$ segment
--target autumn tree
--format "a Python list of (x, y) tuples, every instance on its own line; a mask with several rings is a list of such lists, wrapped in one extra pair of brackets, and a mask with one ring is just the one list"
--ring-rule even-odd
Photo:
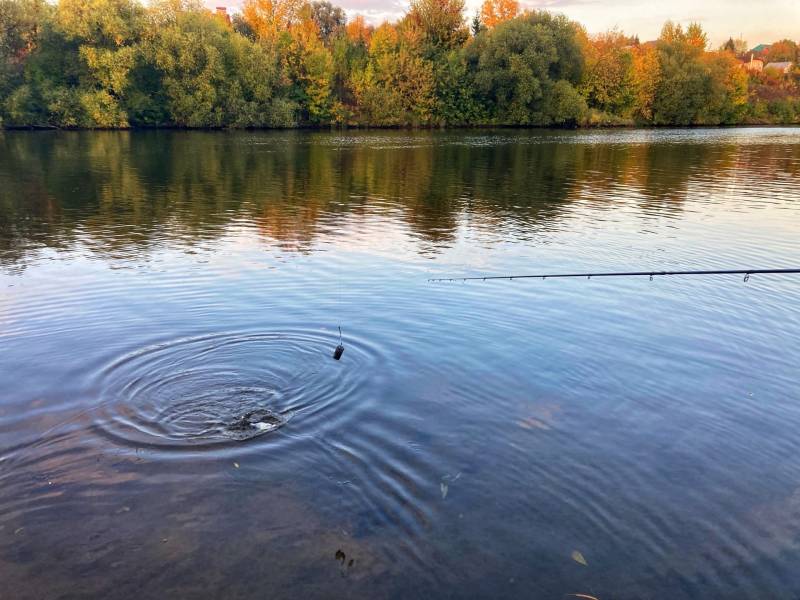
[(640, 121), (649, 122), (653, 120), (656, 95), (661, 81), (661, 69), (658, 52), (655, 46), (649, 45), (645, 46), (635, 46), (633, 52), (633, 66), (632, 75), (635, 97), (633, 105), (634, 116)]
[(791, 40), (785, 39), (771, 45), (767, 52), (766, 59), (767, 62), (793, 62), (797, 63), (800, 56), (798, 52), (798, 47), (797, 43)]
[(270, 104), (276, 68), (259, 45), (237, 35), (210, 14), (196, 10), (179, 11), (174, 21), (165, 23), (148, 46), (148, 57), (158, 71), (168, 110), (168, 119), (175, 125), (194, 127), (218, 127), (228, 123), (240, 126), (250, 126), (269, 123)]
[(51, 8), (44, 0), (0, 0), (0, 60), (2, 60), (2, 66), (7, 66), (11, 63), (22, 64), (25, 60), (37, 46), (43, 25), (47, 23), (49, 19)]
[(362, 44), (367, 47), (369, 44), (373, 29), (371, 26), (367, 25), (363, 16), (357, 14), (346, 26), (347, 37), (355, 44)]
[(290, 29), (291, 43), (287, 51), (288, 76), (294, 84), (298, 104), (303, 107), (306, 113), (306, 120), (312, 123), (326, 122), (330, 117), (332, 106), (332, 87), (334, 72), (333, 57), (323, 42), (317, 20), (318, 13), (314, 9), (314, 5), (305, 5), (297, 15), (297, 21)]
[(487, 28), (493, 28), (497, 25), (516, 17), (519, 12), (519, 3), (515, 0), (485, 0), (481, 7), (480, 20)]
[[(248, 0), (229, 25), (196, 0), (9, 0), (0, 0), (0, 121), (4, 126), (93, 127), (161, 126), (204, 127), (259, 127), (353, 123), (384, 126), (411, 126), (498, 124), (547, 126), (634, 121), (652, 125), (690, 125), (753, 122), (795, 122), (800, 120), (800, 94), (795, 78), (768, 73), (751, 77), (736, 58), (747, 45), (732, 38), (717, 52), (708, 51), (708, 37), (701, 26), (666, 23), (658, 41), (645, 44), (614, 31), (590, 38), (579, 24), (543, 11), (514, 16), (518, 9), (514, 0), (489, 0), (473, 20), (471, 37), (463, 18), (464, 0), (414, 0), (408, 13), (396, 23), (385, 23), (376, 29), (357, 16), (348, 24), (341, 9), (325, 0)], [(799, 57), (796, 43), (782, 39), (765, 52), (767, 60), (796, 62)]]
[(357, 103), (361, 121), (379, 125), (416, 125), (430, 123), (433, 114), (434, 102), (434, 79), (432, 63), (419, 56), (395, 26), (385, 23), (374, 31), (371, 37), (368, 61), (364, 69), (353, 74), (352, 85)]
[(580, 90), (586, 99), (589, 106), (598, 110), (624, 117), (628, 116), (633, 109), (636, 93), (634, 82), (634, 61), (631, 41), (619, 31), (611, 31), (593, 37), (587, 40), (585, 51), (585, 66), (580, 86)]
[(658, 62), (658, 79), (653, 88), (651, 121), (656, 125), (692, 125), (730, 123), (735, 122), (743, 116), (747, 97), (746, 74), (731, 55), (725, 52), (709, 53), (705, 51), (707, 44), (706, 34), (698, 24), (692, 24), (685, 30), (668, 22), (656, 47)]
[(128, 117), (125, 107), (125, 97), (129, 87), (131, 72), (136, 65), (139, 51), (138, 44), (143, 32), (145, 11), (141, 5), (134, 0), (60, 0), (56, 10), (56, 28), (68, 40), (78, 43), (78, 54), (86, 67), (80, 99), (88, 120), (98, 127), (128, 126)]
[(727, 52), (711, 52), (703, 55), (702, 61), (708, 70), (709, 80), (707, 96), (704, 110), (700, 117), (701, 122), (708, 124), (734, 124), (740, 122), (745, 117), (748, 107), (748, 86), (749, 80), (747, 72), (742, 68), (734, 56)]
[(708, 44), (708, 38), (701, 25), (697, 23), (691, 23), (685, 30), (681, 25), (668, 20), (663, 26), (660, 34), (659, 41), (666, 43), (684, 43), (697, 49), (704, 50)]
[(433, 50), (450, 49), (462, 45), (468, 37), (468, 31), (464, 19), (464, 0), (412, 0), (410, 10), (405, 19), (411, 27), (419, 31), (422, 39)]
[(699, 49), (705, 51), (708, 46), (708, 36), (699, 23), (691, 23), (686, 30), (685, 41), (691, 46)]
[(286, 32), (292, 24), (298, 21), (300, 11), (303, 6), (303, 0), (245, 0), (242, 9), (242, 17), (259, 39), (269, 43), (274, 43), (282, 32)]
[(13, 91), (5, 103), (11, 122), (29, 121), (38, 125), (54, 125), (66, 127), (126, 127), (129, 123), (126, 107), (131, 91), (131, 73), (138, 61), (140, 43), (144, 26), (144, 7), (134, 0), (91, 0), (84, 2), (61, 0), (49, 15), (48, 21), (37, 36), (38, 42), (35, 49), (30, 48), (30, 55), (25, 63), (24, 83)]

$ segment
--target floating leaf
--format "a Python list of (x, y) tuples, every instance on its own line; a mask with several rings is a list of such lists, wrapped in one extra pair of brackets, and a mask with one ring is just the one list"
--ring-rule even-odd
[(588, 564), (581, 552), (577, 550), (574, 550), (571, 555), (572, 559), (576, 562), (584, 566), (588, 566)]
[(518, 420), (517, 423), (522, 428), (530, 430), (535, 429), (545, 430), (546, 431), (552, 428), (545, 422), (541, 420), (534, 417), (529, 417), (525, 419)]
[(239, 463), (237, 462), (233, 462), (233, 466), (237, 469), (241, 468), (240, 467)]

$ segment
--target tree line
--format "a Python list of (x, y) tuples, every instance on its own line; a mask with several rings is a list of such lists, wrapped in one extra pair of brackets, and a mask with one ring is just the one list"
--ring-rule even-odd
[(407, 13), (397, 22), (371, 26), (359, 15), (348, 22), (343, 10), (324, 0), (246, 0), (240, 14), (212, 13), (195, 0), (157, 0), (145, 6), (137, 0), (60, 0), (55, 5), (43, 0), (0, 0), (0, 122), (7, 127), (109, 128), (146, 127), (234, 128), (316, 126), (468, 126), (703, 125), (800, 122), (800, 94), (797, 75), (748, 73), (736, 57), (740, 50), (734, 41), (713, 52), (701, 27), (666, 24), (657, 42), (643, 43), (616, 30), (590, 37), (579, 23), (545, 11), (520, 12), (516, 0), (488, 0), (470, 22), (465, 21), (463, 0), (413, 0)]

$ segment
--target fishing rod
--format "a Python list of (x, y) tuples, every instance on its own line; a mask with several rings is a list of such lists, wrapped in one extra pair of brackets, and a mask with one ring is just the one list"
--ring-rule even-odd
[(784, 269), (741, 269), (719, 270), (696, 270), (662, 271), (611, 272), (525, 275), (486, 276), (431, 278), (427, 282), (448, 282), (529, 279), (568, 278), (615, 277), (649, 276), (651, 280), (656, 276), (691, 275), (744, 275), (744, 282), (748, 281), (751, 275), (762, 274), (800, 274), (800, 268), (786, 268)]

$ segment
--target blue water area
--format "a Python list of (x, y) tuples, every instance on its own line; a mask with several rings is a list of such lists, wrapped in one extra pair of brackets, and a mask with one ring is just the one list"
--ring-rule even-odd
[[(429, 283), (428, 278), (559, 272), (800, 267), (800, 128), (706, 130), (371, 132), (6, 132), (0, 136), (0, 582), (12, 598), (561, 598), (580, 593), (600, 599), (793, 598), (800, 594), (800, 276), (724, 276)], [(345, 352), (333, 361), (341, 325)]]

